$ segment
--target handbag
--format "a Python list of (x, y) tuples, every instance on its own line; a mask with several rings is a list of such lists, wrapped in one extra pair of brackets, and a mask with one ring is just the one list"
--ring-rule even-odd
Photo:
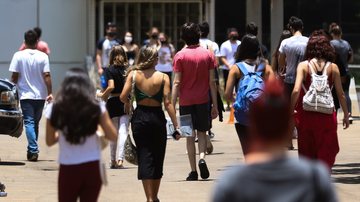
[[(137, 165), (138, 165), (138, 161), (136, 147), (133, 143), (131, 139), (131, 133), (129, 133), (125, 142), (124, 148), (124, 152), (125, 160), (132, 164)], [(130, 101), (131, 106), (132, 104), (134, 99), (134, 95), (135, 81), (136, 70), (134, 70), (132, 77), (132, 87)], [(132, 116), (133, 111), (132, 109), (129, 115), (131, 120)]]
[(129, 134), (125, 142), (124, 151), (125, 160), (132, 164), (137, 165), (138, 165), (138, 161), (136, 147), (132, 142), (131, 138), (131, 134)]

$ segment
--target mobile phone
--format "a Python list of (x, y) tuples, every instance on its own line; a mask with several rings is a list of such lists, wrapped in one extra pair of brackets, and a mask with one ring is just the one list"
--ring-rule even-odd
[(176, 130), (172, 133), (172, 137), (176, 140), (177, 140), (176, 136), (179, 135), (180, 136), (181, 135), (178, 130)]

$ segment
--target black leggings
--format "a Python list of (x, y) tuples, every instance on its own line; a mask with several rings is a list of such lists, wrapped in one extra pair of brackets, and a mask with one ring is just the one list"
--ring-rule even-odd
[(249, 152), (249, 148), (250, 138), (248, 130), (248, 126), (243, 125), (239, 123), (235, 123), (235, 126), (238, 137), (241, 144), (242, 150), (244, 155), (248, 154)]

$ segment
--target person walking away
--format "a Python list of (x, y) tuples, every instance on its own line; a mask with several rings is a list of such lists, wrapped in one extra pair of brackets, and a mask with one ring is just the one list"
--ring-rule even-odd
[(26, 135), (28, 141), (27, 152), (27, 161), (37, 161), (39, 154), (38, 138), (39, 136), (39, 124), (45, 102), (50, 102), (52, 99), (52, 86), (49, 61), (48, 55), (36, 49), (38, 40), (36, 32), (32, 30), (27, 30), (24, 35), (26, 49), (15, 53), (10, 64), (9, 71), (12, 72), (11, 81), (17, 85), (19, 91), (20, 103), (23, 115)]
[(321, 202), (338, 202), (334, 186), (331, 181), (330, 174), (324, 165), (320, 162), (309, 160), (303, 158), (297, 159), (287, 154), (284, 148), (291, 133), (291, 115), (289, 101), (283, 92), (283, 87), (278, 80), (273, 80), (265, 83), (264, 93), (250, 106), (249, 118), (250, 136), (249, 152), (246, 156), (244, 164), (236, 165), (224, 171), (216, 182), (211, 202), (246, 202), (250, 201), (265, 202), (277, 202), (281, 201), (292, 202), (308, 202), (312, 201)]
[(96, 133), (99, 124), (103, 129), (105, 134), (105, 138), (116, 142), (117, 137), (116, 130), (113, 125), (104, 104), (96, 99), (95, 94), (95, 89), (90, 80), (85, 70), (78, 68), (71, 68), (67, 72), (53, 103), (48, 106), (45, 114), (46, 118), (46, 143), (49, 147), (59, 142), (59, 165), (60, 163), (58, 182), (58, 202), (76, 202), (78, 198), (82, 201), (94, 202), (98, 200), (101, 187), (100, 166), (99, 167), (101, 151), (98, 135)]
[[(202, 47), (208, 50), (214, 54), (216, 61), (216, 69), (214, 70), (215, 74), (215, 80), (217, 97), (218, 111), (219, 121), (222, 122), (223, 120), (223, 113), (221, 112), (225, 111), (219, 90), (219, 79), (218, 70), (217, 70), (219, 62), (218, 63), (218, 58), (220, 54), (219, 49), (219, 47), (217, 43), (208, 39), (209, 30), (209, 26), (208, 22), (203, 22), (199, 24), (200, 31), (201, 33), (199, 42), (201, 47)], [(209, 108), (209, 116), (210, 128), (206, 137), (207, 141), (207, 154), (211, 154), (213, 150), (213, 146), (210, 140), (211, 137), (212, 139), (215, 135), (211, 130), (212, 126), (211, 109), (212, 105), (211, 101), (211, 97), (210, 97)], [(209, 93), (209, 97), (210, 95), (211, 96), (210, 92)]]
[[(36, 27), (32, 29), (36, 32), (38, 38), (38, 42), (36, 46), (36, 49), (47, 54), (49, 56), (51, 52), (51, 51), (48, 45), (45, 41), (41, 40), (42, 33), (42, 29), (40, 27)], [(19, 51), (27, 49), (26, 48), (25, 43), (22, 43), (22, 44), (19, 49)]]
[(271, 62), (271, 66), (273, 70), (276, 74), (277, 76), (283, 80), (285, 75), (285, 69), (280, 69), (278, 62), (279, 54), (280, 54), (279, 49), (281, 43), (284, 39), (289, 38), (292, 36), (291, 32), (289, 30), (285, 29), (280, 36), (279, 42), (275, 49), (274, 53), (272, 55)]
[[(259, 43), (258, 39), (253, 34), (247, 34), (242, 38), (242, 42), (238, 48), (235, 57), (236, 63), (231, 67), (225, 91), (225, 98), (229, 101), (234, 103), (235, 116), (236, 120), (235, 127), (242, 149), (243, 153), (245, 157), (249, 152), (250, 139), (248, 113), (248, 108), (238, 109), (235, 105), (242, 101), (249, 102), (244, 95), (244, 100), (239, 98), (241, 98), (240, 94), (244, 92), (247, 89), (240, 88), (246, 80), (243, 82), (244, 78), (248, 78), (248, 72), (253, 73), (260, 75), (262, 83), (265, 80), (271, 80), (275, 78), (274, 74), (271, 67), (267, 65), (265, 59), (261, 55)], [(233, 94), (234, 89), (238, 82), (237, 91), (236, 100), (234, 99)], [(246, 81), (256, 82), (255, 78), (251, 78)], [(260, 89), (255, 89), (254, 87), (255, 92), (260, 92), (257, 90), (263, 91)], [(259, 95), (253, 94), (257, 97)]]
[[(158, 60), (158, 52), (155, 48), (149, 47), (141, 47), (139, 56), (135, 63), (135, 65), (128, 74), (124, 88), (120, 96), (121, 101), (128, 106), (131, 104), (128, 98), (132, 90), (132, 86), (134, 86), (134, 94), (137, 106), (133, 113), (131, 121), (131, 126), (136, 146), (138, 161), (138, 179), (143, 181), (142, 182), (145, 193), (148, 202), (154, 201), (159, 201), (158, 195), (161, 179), (163, 175), (163, 166), (165, 154), (167, 137), (166, 126), (166, 121), (164, 113), (162, 109), (162, 102), (164, 102), (164, 106), (170, 117), (175, 129), (179, 129), (174, 108), (171, 102), (170, 95), (170, 79), (164, 74), (155, 70), (155, 66)], [(180, 138), (180, 135), (175, 138)]]
[(119, 97), (123, 89), (126, 79), (125, 75), (129, 64), (127, 58), (126, 53), (123, 47), (119, 45), (113, 47), (110, 53), (110, 62), (109, 67), (105, 69), (105, 75), (107, 79), (108, 86), (103, 92), (99, 92), (97, 96), (102, 98), (102, 100), (106, 101), (106, 107), (110, 117), (114, 125), (118, 132), (118, 136), (117, 141), (110, 142), (110, 155), (111, 159), (110, 166), (111, 169), (123, 168), (124, 156), (124, 149), (125, 141), (128, 135), (129, 119), (129, 115), (128, 115), (130, 106), (126, 106), (123, 102), (120, 101)]
[(139, 51), (139, 47), (138, 46), (134, 41), (133, 36), (131, 32), (127, 31), (125, 34), (121, 45), (122, 45), (126, 53), (126, 55), (128, 59), (129, 65), (134, 65), (135, 59), (137, 56)]
[[(221, 64), (220, 68), (222, 71), (224, 82), (224, 90), (225, 92), (228, 77), (229, 73), (229, 71), (232, 65), (235, 64), (235, 60), (234, 56), (236, 52), (237, 48), (241, 43), (238, 39), (239, 36), (238, 31), (236, 28), (229, 28), (227, 31), (228, 40), (222, 43), (220, 47), (220, 60)], [(229, 111), (230, 109), (230, 103), (228, 100), (226, 110)]]
[[(318, 159), (326, 163), (330, 171), (334, 164), (336, 156), (339, 150), (339, 146), (337, 134), (337, 119), (330, 88), (335, 87), (340, 104), (344, 113), (343, 118), (343, 128), (346, 129), (349, 125), (349, 115), (343, 90), (342, 89), (339, 70), (336, 64), (331, 62), (335, 60), (335, 52), (324, 32), (321, 30), (316, 30), (311, 35), (305, 53), (305, 61), (300, 63), (297, 69), (296, 79), (294, 88), (291, 99), (291, 109), (295, 112), (295, 118), (297, 123), (298, 135), (298, 151), (299, 155), (307, 157), (311, 159)], [(312, 102), (310, 104), (307, 99), (310, 94), (314, 95), (313, 99), (308, 99)], [(320, 80), (319, 79), (325, 80), (325, 82)], [(314, 106), (309, 108), (309, 105)]]
[(342, 39), (342, 30), (340, 26), (336, 24), (332, 24), (330, 28), (330, 32), (332, 39), (330, 42), (332, 46), (333, 46), (335, 50), (336, 56), (335, 62), (339, 69), (341, 79), (342, 87), (344, 91), (346, 99), (347, 107), (349, 111), (350, 115), (349, 118), (351, 124), (352, 122), (352, 116), (351, 118), (352, 111), (352, 107), (351, 100), (349, 95), (349, 91), (350, 83), (351, 78), (348, 65), (349, 62), (352, 62), (353, 58), (353, 51), (350, 45), (346, 40)]
[[(245, 32), (247, 34), (251, 34), (257, 37), (258, 37), (258, 26), (254, 23), (256, 22), (250, 22), (246, 25)], [(263, 58), (268, 62), (269, 58), (269, 53), (268, 49), (265, 45), (261, 43), (260, 46), (261, 53)]]
[(212, 103), (211, 112), (212, 120), (218, 116), (215, 80), (215, 72), (216, 63), (213, 54), (199, 45), (200, 31), (198, 24), (188, 22), (181, 26), (181, 38), (186, 42), (186, 47), (177, 53), (174, 58), (174, 70), (175, 74), (172, 93), (172, 99), (175, 107), (178, 98), (179, 96), (180, 115), (185, 115), (190, 114), (192, 119), (193, 129), (193, 136), (186, 139), (186, 145), (191, 171), (186, 179), (189, 181), (198, 180), (198, 175), (196, 167), (196, 160), (195, 137), (198, 136), (199, 162), (200, 175), (202, 179), (207, 179), (210, 174), (205, 160), (206, 146), (206, 131), (210, 129), (208, 117), (209, 89), (210, 90)]
[(100, 75), (100, 80), (101, 88), (104, 89), (107, 87), (106, 79), (104, 73), (103, 75), (104, 69), (108, 67), (109, 63), (109, 54), (113, 46), (119, 45), (121, 43), (120, 42), (117, 38), (117, 27), (115, 23), (109, 22), (106, 26), (106, 34), (104, 38), (98, 41), (97, 45), (96, 56), (96, 63), (98, 71), (99, 77)]
[(158, 51), (159, 59), (157, 64), (155, 67), (156, 70), (166, 74), (169, 77), (170, 81), (170, 87), (172, 87), (171, 83), (172, 79), (172, 74), (173, 68), (172, 63), (175, 52), (175, 50), (174, 46), (170, 43), (168, 38), (163, 32), (159, 33), (159, 40), (161, 44), (161, 45)]
[[(306, 47), (308, 41), (308, 37), (303, 36), (302, 33), (303, 28), (303, 24), (302, 20), (294, 16), (289, 18), (288, 27), (292, 34), (292, 37), (283, 40), (280, 45), (279, 50), (280, 54), (278, 60), (278, 64), (281, 72), (285, 70), (285, 76), (284, 80), (285, 86), (285, 93), (288, 97), (290, 99), (292, 91), (293, 90), (296, 76), (296, 70), (299, 62), (303, 61), (304, 56)], [(292, 137), (289, 141), (288, 149), (292, 150), (294, 149), (292, 141)]]

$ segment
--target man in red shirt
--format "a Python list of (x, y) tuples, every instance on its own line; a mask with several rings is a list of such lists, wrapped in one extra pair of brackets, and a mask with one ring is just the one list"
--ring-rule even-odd
[(187, 138), (187, 151), (191, 169), (191, 171), (186, 179), (188, 181), (198, 180), (198, 175), (196, 165), (196, 161), (195, 136), (197, 135), (198, 139), (199, 155), (199, 163), (200, 175), (202, 179), (207, 179), (209, 176), (209, 171), (205, 162), (206, 142), (206, 131), (208, 131), (210, 127), (208, 116), (209, 90), (210, 90), (212, 102), (211, 114), (213, 119), (218, 116), (215, 81), (215, 71), (216, 62), (214, 56), (206, 49), (199, 45), (200, 31), (199, 26), (194, 23), (185, 23), (181, 29), (181, 37), (185, 42), (187, 46), (176, 54), (173, 61), (173, 66), (175, 75), (173, 83), (172, 95), (172, 99), (175, 107), (177, 100), (179, 96), (180, 114), (181, 115), (191, 114), (193, 127), (193, 136)]

